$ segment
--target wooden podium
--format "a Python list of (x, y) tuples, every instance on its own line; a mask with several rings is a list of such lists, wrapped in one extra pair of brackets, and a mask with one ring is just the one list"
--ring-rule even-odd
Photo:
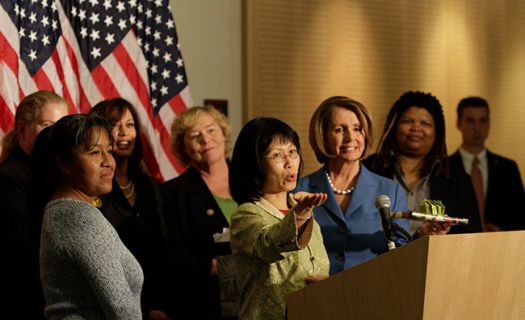
[(469, 320), (490, 319), (525, 319), (525, 231), (516, 231), (423, 237), (353, 268), (337, 274), (321, 282), (287, 296), (288, 320), (368, 319), (465, 319)]

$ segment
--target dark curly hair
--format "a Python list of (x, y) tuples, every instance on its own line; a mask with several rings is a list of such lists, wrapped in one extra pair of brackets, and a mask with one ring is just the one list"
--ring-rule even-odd
[(446, 145), (445, 138), (445, 122), (443, 112), (443, 107), (437, 98), (431, 94), (417, 91), (408, 91), (401, 95), (399, 99), (394, 103), (389, 112), (386, 120), (383, 133), (378, 147), (377, 156), (372, 164), (373, 169), (379, 172), (394, 166), (392, 155), (399, 155), (400, 151), (396, 138), (396, 134), (400, 118), (408, 109), (415, 106), (427, 110), (431, 115), (434, 121), (435, 127), (435, 141), (429, 153), (425, 156), (424, 163), (420, 172), (420, 176), (425, 176), (430, 173), (434, 164), (438, 163), (436, 171), (437, 175), (448, 175), (448, 166)]

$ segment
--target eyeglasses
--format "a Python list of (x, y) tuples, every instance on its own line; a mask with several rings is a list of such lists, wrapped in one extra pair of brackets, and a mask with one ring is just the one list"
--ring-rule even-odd
[(296, 159), (300, 157), (299, 152), (295, 149), (291, 149), (293, 150), (289, 150), (287, 153), (280, 151), (273, 151), (268, 155), (265, 158), (270, 161), (276, 163), (283, 163), (291, 159)]

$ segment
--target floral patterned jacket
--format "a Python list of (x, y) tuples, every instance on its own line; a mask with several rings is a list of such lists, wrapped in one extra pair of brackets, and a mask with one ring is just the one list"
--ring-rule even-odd
[(268, 320), (285, 318), (285, 300), (287, 295), (300, 289), (306, 287), (305, 277), (311, 275), (321, 275), (328, 276), (329, 268), (329, 261), (325, 250), (319, 225), (313, 218), (309, 219), (302, 234), (298, 235), (295, 223), (295, 214), (293, 209), (285, 216), (267, 200), (262, 198), (254, 203), (245, 203), (239, 206), (232, 218), (231, 229), (231, 246), (237, 265), (241, 296), (240, 301), (239, 319), (261, 319)]

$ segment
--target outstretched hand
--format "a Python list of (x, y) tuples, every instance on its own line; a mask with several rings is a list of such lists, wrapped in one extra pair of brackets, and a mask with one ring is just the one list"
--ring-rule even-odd
[(311, 212), (313, 208), (320, 205), (326, 201), (328, 197), (326, 193), (317, 193), (299, 192), (294, 194), (293, 198), (297, 203), (295, 210), (296, 216), (301, 217), (309, 218), (311, 216)]

